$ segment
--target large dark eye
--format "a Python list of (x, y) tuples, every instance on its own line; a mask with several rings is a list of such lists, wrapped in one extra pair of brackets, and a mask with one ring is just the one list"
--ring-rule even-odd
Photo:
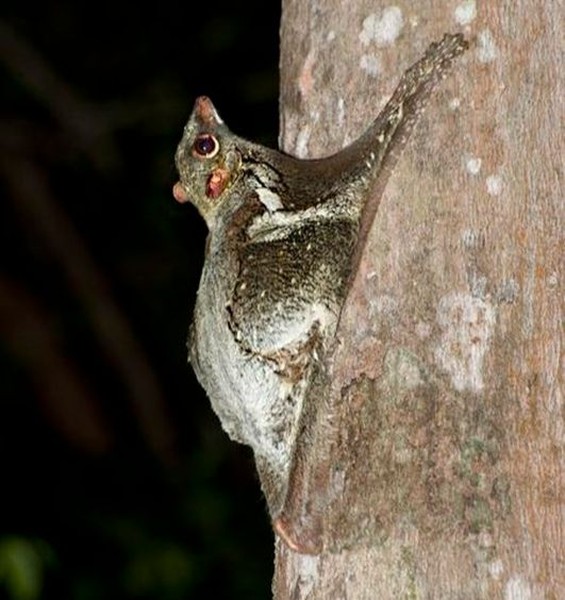
[(209, 134), (200, 134), (196, 139), (193, 145), (193, 151), (196, 156), (207, 158), (211, 158), (216, 155), (219, 150), (219, 144), (217, 140), (213, 135)]

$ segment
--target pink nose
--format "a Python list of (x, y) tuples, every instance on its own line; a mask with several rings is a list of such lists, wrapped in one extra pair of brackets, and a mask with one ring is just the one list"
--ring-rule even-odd
[(180, 203), (184, 203), (188, 201), (188, 198), (186, 194), (179, 181), (174, 185), (173, 190), (173, 195), (176, 201)]

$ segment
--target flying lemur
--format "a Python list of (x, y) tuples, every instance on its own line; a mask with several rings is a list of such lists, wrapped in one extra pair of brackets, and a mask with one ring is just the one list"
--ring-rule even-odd
[(444, 77), (455, 58), (468, 47), (462, 35), (454, 33), (431, 45), (423, 56), (403, 76), (392, 97), (370, 127), (357, 141), (330, 157), (305, 161), (238, 137), (229, 130), (207, 97), (198, 97), (175, 155), (179, 178), (172, 191), (176, 201), (194, 203), (209, 228), (206, 253), (189, 339), (189, 359), (224, 428), (232, 439), (252, 447), (272, 519), (276, 523), (289, 491), (289, 481), (306, 399), (312, 372), (330, 350), (349, 283), (388, 178), (435, 85)]

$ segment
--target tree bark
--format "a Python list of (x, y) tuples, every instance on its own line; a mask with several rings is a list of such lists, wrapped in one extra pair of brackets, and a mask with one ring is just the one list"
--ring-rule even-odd
[(274, 594), (276, 599), (391, 598), (524, 599), (565, 598), (565, 409), (563, 399), (563, 203), (563, 12), (558, 3), (518, 2), (495, 6), (469, 0), (386, 3), (371, 0), (341, 1), (283, 0), (281, 60), (281, 144), (286, 151), (304, 157), (326, 155), (351, 142), (375, 118), (406, 68), (447, 31), (464, 31), (472, 46), (434, 96), (386, 189), (338, 331), (340, 349), (333, 357), (335, 438), (331, 444), (331, 474), (324, 520), (325, 551), (312, 557), (295, 553), (277, 540)]

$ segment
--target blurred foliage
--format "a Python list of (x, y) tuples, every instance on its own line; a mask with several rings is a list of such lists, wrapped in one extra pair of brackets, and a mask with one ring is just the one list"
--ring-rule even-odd
[(10, 596), (15, 600), (35, 600), (41, 596), (44, 572), (49, 563), (52, 562), (52, 553), (48, 545), (41, 541), (27, 539), (20, 537), (13, 536), (0, 539), (0, 580), (8, 591)]
[(203, 258), (205, 227), (191, 206), (176, 206), (169, 192), (175, 180), (173, 154), (196, 95), (210, 95), (227, 123), (239, 134), (274, 145), (277, 131), (278, 4), (260, 2), (199, 4), (197, 13), (191, 4), (72, 3), (66, 0), (37, 3), (4, 1), (0, 34), (0, 74), (2, 89), (0, 176), (0, 249), (3, 259), (0, 274), (0, 442), (3, 509), (0, 513), (0, 597), (16, 600), (55, 599), (122, 599), (269, 598), (272, 572), (272, 534), (249, 450), (228, 441), (186, 361), (185, 338)]

